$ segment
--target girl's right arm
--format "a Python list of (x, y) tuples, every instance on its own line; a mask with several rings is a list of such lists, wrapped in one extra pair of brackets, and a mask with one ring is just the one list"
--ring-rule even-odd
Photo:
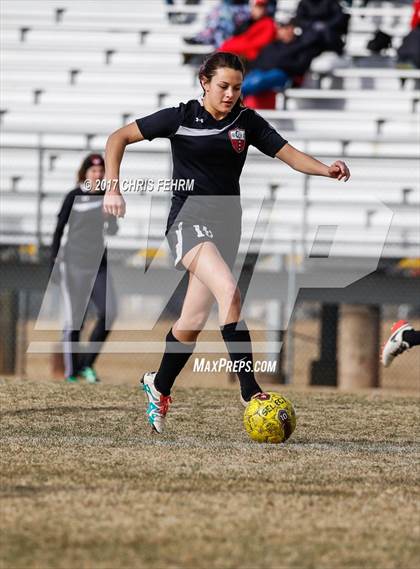
[(126, 146), (130, 144), (144, 140), (144, 138), (135, 122), (133, 122), (119, 129), (110, 135), (107, 141), (105, 153), (105, 171), (106, 191), (103, 203), (103, 208), (105, 213), (119, 217), (124, 217), (125, 213), (125, 201), (120, 192), (119, 185), (120, 166)]

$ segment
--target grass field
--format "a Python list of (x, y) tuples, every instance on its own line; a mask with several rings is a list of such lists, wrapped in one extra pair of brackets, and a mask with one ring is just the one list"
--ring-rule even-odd
[(248, 440), (241, 423), (242, 413), (235, 391), (211, 389), (177, 389), (166, 433), (159, 437), (150, 433), (143, 414), (143, 399), (134, 386), (68, 386), (60, 383), (1, 381), (2, 454), (1, 487), (2, 502), (1, 529), (1, 568), (6, 569), (35, 568), (73, 569), (86, 568), (264, 568), (334, 569), (347, 568), (414, 569), (420, 561), (419, 460), (419, 399), (374, 391), (359, 395), (325, 391), (281, 390), (294, 401), (298, 416), (298, 428), (286, 445), (259, 445)]

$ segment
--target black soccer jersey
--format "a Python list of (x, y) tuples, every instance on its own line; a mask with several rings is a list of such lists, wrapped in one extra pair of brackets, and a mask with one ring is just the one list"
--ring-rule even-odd
[[(221, 120), (216, 120), (204, 107), (201, 100), (195, 99), (171, 108), (165, 108), (136, 121), (143, 136), (148, 140), (156, 138), (169, 138), (171, 142), (173, 162), (173, 180), (194, 180), (193, 190), (188, 194), (205, 196), (240, 195), (239, 180), (246, 157), (249, 145), (253, 145), (266, 155), (273, 157), (287, 143), (266, 120), (253, 110), (241, 106), (239, 101), (229, 114)], [(175, 190), (173, 195), (185, 198), (186, 192)]]

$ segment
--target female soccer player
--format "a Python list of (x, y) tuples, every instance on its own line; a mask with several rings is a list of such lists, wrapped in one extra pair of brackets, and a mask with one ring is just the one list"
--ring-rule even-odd
[[(65, 376), (67, 382), (73, 383), (78, 381), (78, 376), (82, 377), (89, 383), (98, 383), (99, 379), (93, 366), (99, 351), (97, 346), (102, 344), (108, 335), (110, 326), (115, 317), (115, 298), (110, 277), (107, 273), (106, 253), (104, 253), (104, 225), (108, 234), (115, 234), (118, 228), (115, 216), (105, 216), (102, 208), (104, 192), (101, 182), (105, 172), (103, 156), (96, 154), (89, 154), (83, 161), (78, 173), (78, 186), (67, 194), (59, 212), (51, 248), (51, 268), (53, 280), (60, 281), (65, 317), (65, 324), (63, 333)], [(90, 336), (90, 352), (80, 356), (74, 349), (78, 342), (87, 306), (90, 298), (95, 306), (98, 316), (95, 326)], [(66, 225), (67, 229), (65, 244), (62, 239)]]
[(266, 155), (278, 158), (299, 172), (347, 180), (351, 176), (347, 167), (342, 161), (336, 161), (329, 167), (289, 145), (257, 112), (243, 106), (240, 98), (244, 72), (240, 58), (228, 52), (220, 52), (212, 55), (204, 62), (198, 74), (203, 91), (202, 98), (183, 103), (177, 107), (163, 109), (151, 115), (139, 119), (113, 133), (108, 140), (106, 150), (106, 180), (112, 180), (113, 190), (104, 197), (104, 211), (117, 216), (125, 216), (125, 202), (113, 180), (118, 180), (120, 164), (126, 145), (146, 139), (165, 137), (171, 140), (173, 160), (173, 180), (194, 180), (193, 192), (174, 191), (168, 220), (166, 234), (176, 267), (189, 271), (189, 283), (180, 317), (166, 336), (166, 349), (157, 373), (146, 373), (142, 380), (149, 403), (147, 413), (152, 427), (160, 434), (171, 401), (170, 394), (173, 383), (194, 350), (195, 342), (207, 319), (215, 298), (217, 303), (221, 332), (234, 366), (238, 369), (242, 402), (246, 402), (263, 391), (254, 377), (250, 334), (245, 323), (241, 318), (241, 298), (232, 271), (241, 236), (241, 215), (239, 179), (246, 157), (248, 146), (253, 145)]

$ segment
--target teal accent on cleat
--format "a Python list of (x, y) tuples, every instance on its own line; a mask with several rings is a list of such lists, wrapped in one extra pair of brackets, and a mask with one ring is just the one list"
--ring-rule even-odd
[(79, 375), (86, 380), (87, 383), (91, 384), (95, 384), (100, 383), (100, 381), (97, 375), (95, 370), (91, 367), (85, 367), (80, 373)]
[(154, 385), (154, 379), (156, 375), (156, 372), (149, 372), (144, 374), (143, 378), (141, 380), (141, 384), (143, 384), (143, 389), (146, 395), (148, 401), (147, 414), (148, 420), (154, 430), (158, 433), (162, 433), (164, 429), (165, 418), (172, 400), (170, 396), (165, 396), (156, 389)]
[(65, 382), (68, 383), (76, 383), (78, 382), (78, 378), (75, 376), (69, 376), (65, 378)]

